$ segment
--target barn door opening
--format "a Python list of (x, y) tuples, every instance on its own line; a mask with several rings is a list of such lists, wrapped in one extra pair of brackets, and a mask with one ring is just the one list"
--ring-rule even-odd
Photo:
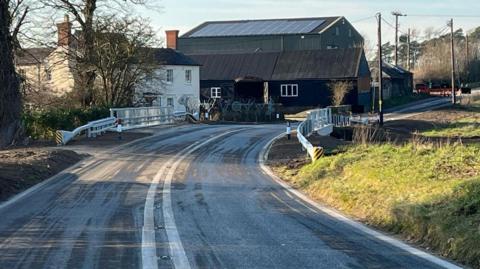
[(234, 92), (235, 100), (240, 102), (245, 103), (252, 101), (256, 103), (264, 103), (264, 80), (257, 78), (246, 77), (242, 78), (236, 80), (234, 86)]

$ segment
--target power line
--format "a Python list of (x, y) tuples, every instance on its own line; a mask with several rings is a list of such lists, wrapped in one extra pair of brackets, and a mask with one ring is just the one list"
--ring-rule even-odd
[(370, 16), (368, 17), (362, 18), (351, 22), (351, 23), (355, 23), (363, 21), (370, 19), (376, 18), (376, 16)]
[(441, 17), (450, 18), (455, 17), (472, 18), (480, 18), (480, 15), (465, 15), (459, 14), (455, 15), (441, 14), (407, 14), (407, 16), (416, 17)]

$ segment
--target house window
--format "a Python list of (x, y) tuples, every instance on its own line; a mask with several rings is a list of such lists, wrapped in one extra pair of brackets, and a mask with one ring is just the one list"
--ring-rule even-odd
[(281, 87), (281, 97), (298, 97), (298, 84), (282, 84)]
[(185, 70), (185, 82), (189, 84), (192, 82), (192, 70)]
[(24, 79), (26, 79), (26, 71), (23, 69), (19, 69), (18, 72), (19, 76)]
[(338, 49), (338, 46), (336, 45), (327, 45), (327, 49)]
[(212, 98), (216, 99), (221, 98), (221, 88), (219, 87), (212, 87), (211, 90), (211, 98)]
[(339, 27), (336, 27), (335, 30), (335, 35), (338, 36), (340, 35), (340, 31)]
[(169, 69), (168, 68), (167, 73), (166, 79), (167, 83), (172, 83), (173, 81), (173, 69)]
[(353, 30), (349, 29), (348, 34), (349, 37), (352, 37), (352, 31)]
[(46, 69), (45, 72), (45, 77), (47, 81), (49, 81), (53, 78), (52, 77), (51, 71)]
[(169, 106), (173, 107), (174, 105), (174, 99), (172, 97), (168, 97), (167, 100), (167, 106)]

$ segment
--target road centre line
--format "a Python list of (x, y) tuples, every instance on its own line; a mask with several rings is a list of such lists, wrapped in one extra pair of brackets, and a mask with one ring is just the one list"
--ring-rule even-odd
[(171, 185), (175, 171), (182, 161), (190, 154), (213, 141), (229, 134), (243, 130), (243, 128), (226, 132), (212, 137), (202, 142), (197, 142), (185, 148), (178, 153), (166, 163), (162, 167), (155, 176), (148, 190), (144, 208), (144, 224), (142, 230), (142, 269), (158, 269), (158, 258), (156, 252), (155, 225), (154, 218), (154, 206), (155, 196), (161, 177), (165, 176), (163, 188), (162, 205), (162, 210), (164, 221), (164, 225), (167, 236), (171, 258), (174, 268), (181, 269), (187, 269), (191, 268), (186, 254), (180, 238), (178, 230), (175, 223), (171, 198)]

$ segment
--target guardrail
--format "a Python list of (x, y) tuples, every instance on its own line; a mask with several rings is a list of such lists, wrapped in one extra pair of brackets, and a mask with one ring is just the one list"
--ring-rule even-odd
[(173, 107), (141, 107), (137, 108), (114, 108), (110, 109), (110, 116), (116, 118), (121, 119), (123, 129), (125, 130), (145, 127), (154, 126), (173, 123), (176, 118), (185, 116), (185, 112), (174, 112)]
[(56, 132), (56, 141), (57, 145), (65, 145), (75, 137), (85, 131), (87, 131), (88, 137), (95, 137), (104, 133), (115, 126), (116, 118), (112, 117), (99, 120), (87, 123), (87, 124), (79, 127), (72, 131), (68, 131), (60, 130)]
[(318, 109), (308, 112), (306, 120), (301, 123), (297, 128), (297, 137), (299, 141), (307, 152), (313, 161), (318, 160), (323, 154), (323, 148), (319, 147), (315, 147), (308, 141), (307, 137), (311, 135), (314, 132), (318, 132), (319, 135), (326, 136), (330, 135), (333, 131), (332, 117), (332, 113), (330, 108), (326, 108), (324, 109)]

